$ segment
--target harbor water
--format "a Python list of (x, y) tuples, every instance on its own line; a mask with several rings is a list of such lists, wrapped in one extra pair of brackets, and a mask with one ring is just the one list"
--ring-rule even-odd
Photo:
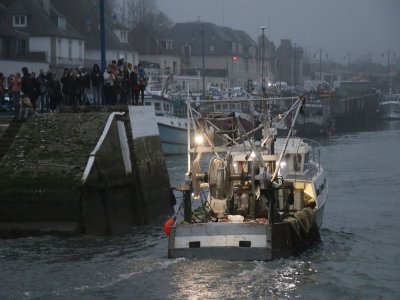
[[(254, 261), (238, 262), (211, 260), (167, 259), (168, 241), (160, 225), (132, 229), (122, 234), (106, 237), (89, 237), (59, 238), (50, 236), (9, 240), (0, 240), (0, 299), (400, 299), (400, 121), (388, 121), (376, 124), (373, 129), (364, 129), (357, 132), (344, 133), (322, 140), (322, 161), (329, 183), (329, 194), (321, 233), (323, 242), (298, 256), (269, 262)], [(182, 181), (186, 166), (186, 156), (166, 158), (172, 186)]]

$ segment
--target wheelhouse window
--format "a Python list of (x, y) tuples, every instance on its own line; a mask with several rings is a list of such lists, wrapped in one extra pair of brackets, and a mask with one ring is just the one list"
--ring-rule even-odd
[(16, 27), (26, 27), (27, 25), (27, 19), (26, 15), (14, 15), (13, 18), (13, 26)]

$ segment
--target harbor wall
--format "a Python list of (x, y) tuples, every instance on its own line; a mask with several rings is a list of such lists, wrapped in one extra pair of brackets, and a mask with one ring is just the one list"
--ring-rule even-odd
[[(6, 152), (0, 159), (0, 237), (13, 237), (40, 234), (56, 234), (69, 235), (79, 233), (95, 235), (116, 233), (136, 225), (143, 225), (155, 222), (171, 211), (169, 178), (154, 117), (154, 107), (141, 107), (139, 112), (125, 106), (117, 108), (98, 108), (65, 109), (60, 113), (36, 115), (18, 127), (8, 125), (8, 128), (18, 128)], [(147, 120), (145, 125), (153, 123), (152, 130), (136, 135), (132, 132), (140, 133), (139, 124), (134, 124), (139, 115)], [(6, 130), (0, 140), (0, 144), (5, 136), (10, 137)], [(117, 110), (118, 114), (111, 111)]]
[(378, 96), (374, 93), (369, 94), (365, 94), (350, 96), (342, 97), (338, 96), (334, 98), (331, 102), (331, 114), (335, 121), (335, 125), (337, 130), (355, 129), (358, 126), (364, 126), (369, 123), (374, 122), (376, 115)]

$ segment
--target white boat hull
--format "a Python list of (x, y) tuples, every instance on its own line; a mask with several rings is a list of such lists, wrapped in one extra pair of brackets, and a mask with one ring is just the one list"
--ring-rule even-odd
[(194, 224), (180, 224), (171, 228), (168, 253), (168, 258), (176, 258), (181, 257), (205, 259), (242, 260), (272, 260), (297, 254), (314, 242), (319, 239), (318, 229), (312, 228), (307, 235), (302, 236), (301, 238), (297, 236), (290, 223), (264, 224), (240, 223), (198, 223)]
[(378, 109), (379, 115), (381, 119), (400, 119), (400, 101), (386, 101), (388, 102), (383, 102), (379, 104)]

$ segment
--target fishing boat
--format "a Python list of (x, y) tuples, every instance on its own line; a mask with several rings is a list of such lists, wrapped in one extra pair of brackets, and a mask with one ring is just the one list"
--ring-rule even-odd
[(331, 117), (330, 103), (329, 99), (315, 98), (309, 97), (303, 114), (297, 118), (295, 126), (296, 134), (303, 137), (330, 136), (334, 132), (335, 128), (335, 122), (332, 116)]
[[(282, 118), (282, 122), (290, 115), (294, 115), (287, 137), (277, 137), (270, 121), (266, 120), (256, 128), (246, 132), (234, 113), (229, 121), (235, 125), (228, 128), (219, 128), (211, 118), (204, 116), (192, 106), (192, 102), (188, 100), (188, 125), (187, 136), (188, 142), (187, 169), (184, 182), (175, 189), (182, 192), (182, 201), (174, 216), (164, 224), (164, 231), (169, 235), (168, 258), (184, 257), (189, 258), (235, 260), (268, 260), (295, 255), (319, 240), (319, 229), (322, 223), (324, 209), (328, 194), (328, 183), (323, 169), (320, 163), (320, 146), (317, 142), (293, 136), (293, 128), (297, 117), (303, 109), (304, 98), (300, 96)], [(256, 131), (262, 131), (262, 137), (257, 141)]]
[(383, 95), (378, 104), (378, 113), (380, 118), (383, 119), (400, 119), (400, 94), (385, 94), (387, 95)]
[(154, 94), (146, 94), (144, 98), (144, 105), (149, 106), (154, 106), (155, 112), (155, 118), (158, 126), (162, 148), (164, 155), (178, 155), (187, 153), (187, 135), (188, 121), (186, 117), (186, 106), (181, 99), (177, 98)]
[[(166, 155), (178, 155), (187, 153), (187, 134), (188, 126), (186, 102), (182, 97), (182, 93), (170, 93), (166, 94), (160, 91), (160, 94), (152, 93), (145, 94), (144, 105), (152, 105), (155, 109), (155, 116), (159, 131), (163, 152)], [(200, 99), (201, 94), (194, 93), (190, 93), (189, 98), (194, 102), (197, 109), (223, 127), (227, 124), (225, 117), (234, 115), (246, 129), (253, 129), (256, 121), (255, 117), (255, 113), (249, 114), (249, 103), (242, 103), (229, 99), (218, 102), (207, 102)]]

